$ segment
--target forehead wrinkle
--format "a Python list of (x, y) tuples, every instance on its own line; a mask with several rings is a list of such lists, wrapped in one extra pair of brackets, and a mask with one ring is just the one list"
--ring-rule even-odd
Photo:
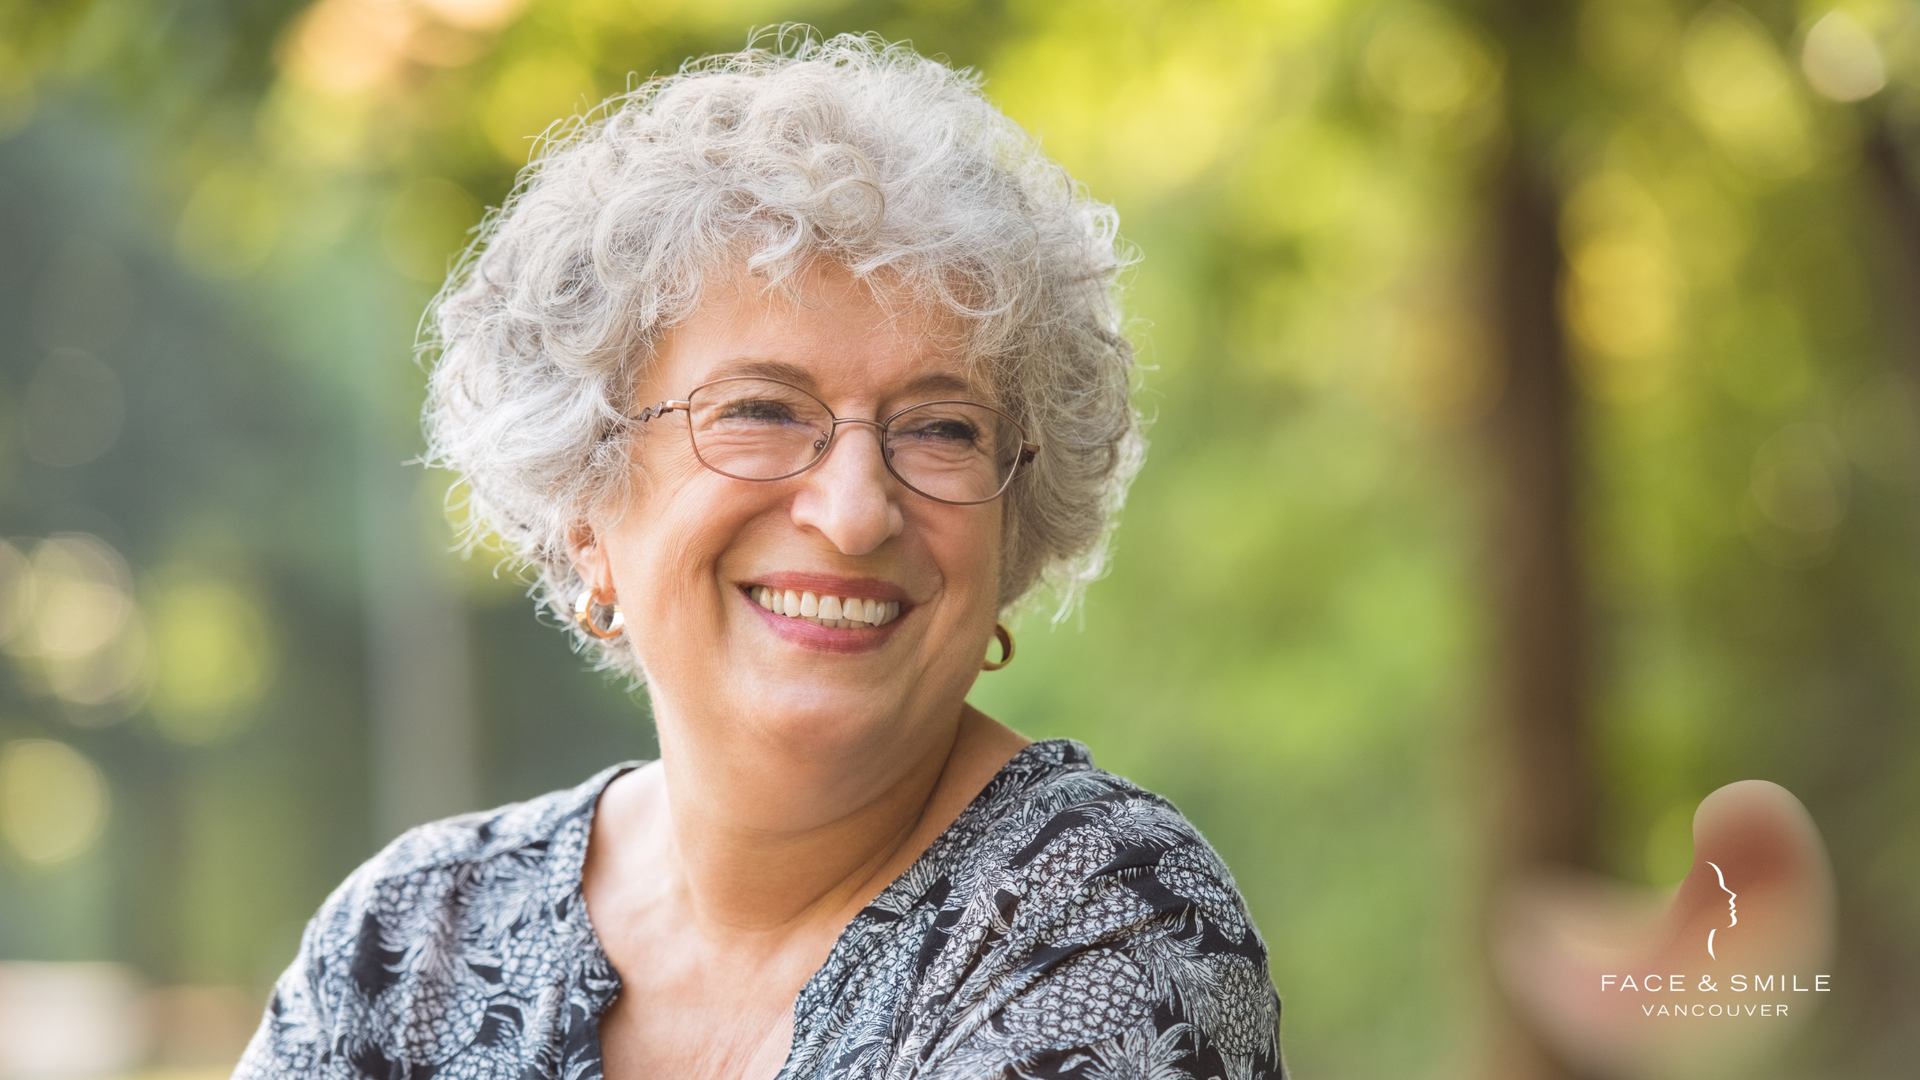
[[(734, 377), (760, 377), (789, 383), (811, 392), (819, 391), (818, 382), (811, 371), (802, 366), (778, 360), (748, 356), (728, 360), (713, 368), (702, 382)], [(975, 392), (973, 383), (958, 373), (947, 371), (930, 371), (917, 374), (906, 382), (904, 389), (912, 393), (935, 394), (949, 393), (964, 394)]]
[[(980, 383), (981, 358), (972, 352), (973, 330), (969, 320), (939, 303), (929, 301), (904, 272), (890, 266), (864, 272), (823, 257), (769, 281), (763, 274), (735, 267), (720, 279), (721, 293), (706, 301), (724, 309), (719, 316), (745, 317), (776, 329), (783, 321), (780, 306), (806, 313), (849, 302), (871, 304), (875, 315), (866, 332), (889, 335), (910, 350), (913, 342), (926, 352), (947, 354), (933, 359), (940, 369), (917, 374), (903, 384), (902, 392), (930, 395), (996, 396)], [(817, 395), (825, 392), (820, 379), (809, 369), (762, 354), (745, 353), (720, 362), (698, 380), (702, 382), (733, 376), (756, 376), (788, 382)]]
[(972, 383), (958, 374), (937, 371), (919, 374), (908, 382), (907, 390), (931, 394), (936, 393), (949, 393), (966, 394), (975, 391)]

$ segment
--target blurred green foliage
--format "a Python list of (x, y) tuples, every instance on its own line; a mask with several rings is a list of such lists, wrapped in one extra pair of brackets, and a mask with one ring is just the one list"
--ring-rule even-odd
[[(1910, 4), (1587, 0), (1570, 57), (1499, 39), (1476, 6), (1391, 0), (656, 2), (637, 0), (65, 0), (0, 11), (0, 528), (30, 560), (40, 538), (84, 532), (122, 555), (145, 681), (92, 704), (16, 633), (0, 695), (0, 739), (57, 739), (97, 766), (109, 801), (102, 838), (78, 855), (0, 858), (0, 956), (134, 961), (154, 980), (265, 986), (321, 895), (371, 849), (366, 702), (363, 457), (394, 470), (412, 452), (421, 373), (406, 361), (413, 322), (483, 210), (500, 202), (547, 126), (693, 56), (740, 47), (749, 28), (791, 20), (880, 34), (983, 72), (988, 91), (1123, 219), (1145, 257), (1132, 285), (1153, 451), (1124, 516), (1113, 574), (1065, 626), (1026, 614), (1017, 665), (981, 680), (975, 702), (1032, 735), (1083, 738), (1104, 764), (1172, 796), (1227, 855), (1272, 949), (1291, 1063), (1301, 1076), (1477, 1076), (1491, 999), (1478, 926), (1491, 800), (1485, 449), (1478, 430), (1502, 383), (1484, 326), (1483, 182), (1507, 142), (1502, 101), (1513, 64), (1557, 64), (1550, 153), (1568, 269), (1562, 305), (1582, 391), (1582, 552), (1595, 598), (1596, 741), (1605, 869), (1640, 883), (1673, 884), (1690, 861), (1688, 814), (1717, 785), (1752, 775), (1780, 781), (1807, 801), (1832, 844), (1844, 907), (1839, 993), (1778, 1070), (1865, 1077), (1909, 1072), (1920, 1013), (1920, 448), (1914, 282), (1877, 144), (1899, 149), (1920, 103), (1920, 15)], [(642, 703), (585, 671), (485, 555), (438, 564), (469, 611), (485, 800), (525, 797), (652, 748)], [(444, 549), (440, 477), (416, 476), (421, 542)], [(87, 440), (117, 392), (125, 419)], [(49, 426), (46, 401), (79, 411)]]

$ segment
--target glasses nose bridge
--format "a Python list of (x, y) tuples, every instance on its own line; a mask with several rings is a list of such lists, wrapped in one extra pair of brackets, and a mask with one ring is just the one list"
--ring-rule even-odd
[(839, 433), (840, 426), (845, 424), (862, 425), (873, 428), (884, 452), (885, 444), (885, 436), (888, 426), (885, 422), (873, 419), (853, 417), (843, 418), (829, 415), (830, 421), (827, 444), (821, 447), (820, 454), (813, 464), (818, 465), (830, 453)]
[(896, 480), (900, 480), (890, 460), (886, 445), (887, 423), (879, 420), (855, 417), (836, 417), (829, 413), (830, 422), (826, 440), (820, 447), (814, 459), (802, 471), (811, 472), (823, 465), (838, 444), (838, 436), (841, 425), (848, 424), (866, 426), (874, 429), (881, 463), (886, 473)]
[(832, 452), (837, 443), (841, 425), (861, 425), (873, 428), (876, 434), (876, 440), (882, 453), (883, 464), (885, 460), (885, 438), (888, 425), (882, 421), (873, 419), (854, 417), (837, 417), (829, 413), (829, 428), (825, 442), (820, 448), (814, 459), (806, 468), (810, 470), (821, 465)]

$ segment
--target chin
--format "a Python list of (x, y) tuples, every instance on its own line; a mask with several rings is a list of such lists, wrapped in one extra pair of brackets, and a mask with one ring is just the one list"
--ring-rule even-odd
[(865, 749), (884, 750), (910, 735), (907, 726), (916, 712), (910, 701), (912, 687), (898, 687), (895, 675), (878, 682), (868, 679), (835, 678), (818, 672), (779, 671), (778, 666), (760, 677), (740, 682), (745, 694), (737, 701), (735, 714), (744, 730), (754, 732), (754, 740), (800, 759), (827, 757), (842, 759)]

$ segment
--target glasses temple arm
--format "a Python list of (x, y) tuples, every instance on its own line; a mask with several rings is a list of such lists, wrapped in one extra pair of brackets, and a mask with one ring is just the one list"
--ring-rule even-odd
[(667, 400), (642, 410), (634, 418), (643, 423), (672, 411), (686, 411), (691, 407), (688, 401)]

